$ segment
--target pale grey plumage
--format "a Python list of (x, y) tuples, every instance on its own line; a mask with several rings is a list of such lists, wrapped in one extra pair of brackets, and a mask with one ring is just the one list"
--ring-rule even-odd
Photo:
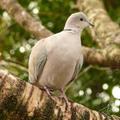
[[(77, 32), (73, 31), (69, 32), (66, 31), (66, 33), (63, 30), (62, 32), (47, 38), (42, 41), (39, 41), (33, 48), (32, 52), (30, 56), (29, 65), (29, 73), (30, 73), (29, 77), (30, 82), (40, 87), (47, 86), (51, 89), (55, 90), (63, 88), (67, 83), (73, 79), (73, 77), (75, 78), (80, 69), (79, 69), (82, 63), (81, 61), (80, 63), (82, 57), (79, 56), (82, 56), (81, 47), (81, 42), (79, 37), (79, 33), (77, 36)], [(34, 72), (32, 78), (31, 76), (31, 72)], [(70, 38), (66, 38), (66, 35), (71, 37)], [(75, 40), (73, 42), (73, 36)], [(71, 36), (71, 33), (75, 35), (73, 35)], [(71, 42), (70, 46), (68, 43), (70, 43)], [(63, 66), (63, 69), (60, 68)], [(55, 42), (51, 42), (51, 40), (53, 41)], [(46, 64), (45, 66), (45, 62), (47, 62)], [(64, 77), (66, 78), (64, 81)], [(67, 63), (68, 65), (68, 66), (66, 65)], [(62, 77), (61, 78), (61, 79), (58, 78)], [(63, 79), (63, 81), (60, 80)], [(62, 40), (60, 39), (63, 38)], [(46, 58), (49, 57), (48, 59)], [(51, 80), (48, 79), (50, 78)], [(77, 42), (77, 46), (76, 44)], [(45, 47), (46, 45), (46, 49)], [(52, 55), (52, 59), (51, 57)], [(45, 69), (45, 73), (44, 71)], [(59, 37), (60, 36), (62, 37)], [(45, 80), (46, 79), (48, 80)], [(60, 84), (57, 84), (58, 83)], [(60, 86), (57, 86), (58, 85)]]
[[(29, 59), (29, 82), (37, 86), (36, 82), (37, 82), (38, 79), (41, 74), (47, 59), (46, 51), (43, 42), (44, 44), (45, 39), (43, 39), (39, 41), (38, 42), (33, 48)], [(39, 45), (40, 43), (40, 47)]]
[[(30, 56), (29, 63), (29, 82), (39, 87), (43, 87), (46, 86), (51, 90), (61, 90), (72, 80), (76, 77), (78, 73), (82, 66), (83, 62), (83, 57), (81, 49), (81, 38), (80, 40), (81, 33), (84, 28), (89, 25), (89, 24), (93, 26), (88, 20), (85, 14), (81, 12), (79, 12), (71, 15), (66, 22), (64, 29), (66, 29), (66, 30), (39, 41), (36, 44), (33, 48)], [(68, 105), (68, 102), (66, 98), (67, 97), (63, 95), (67, 103)]]
[(77, 75), (82, 67), (83, 63), (83, 54), (81, 54), (80, 58), (77, 62), (73, 75), (71, 81), (69, 83), (74, 80), (77, 76)]

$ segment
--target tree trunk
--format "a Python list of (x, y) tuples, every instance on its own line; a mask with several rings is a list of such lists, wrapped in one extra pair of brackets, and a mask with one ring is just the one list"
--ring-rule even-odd
[[(98, 112), (94, 110), (92, 110), (82, 105), (75, 103), (70, 103), (70, 101), (68, 106), (67, 107), (64, 100), (55, 96), (49, 97), (45, 91), (39, 89), (39, 88), (32, 85), (8, 73), (2, 70), (0, 70), (0, 119), (3, 120), (3, 119), (6, 120), (10, 119), (13, 120), (38, 120), (105, 120), (106, 118), (103, 114)], [(110, 115), (112, 116), (109, 116), (109, 120), (120, 120), (120, 118), (114, 115)]]

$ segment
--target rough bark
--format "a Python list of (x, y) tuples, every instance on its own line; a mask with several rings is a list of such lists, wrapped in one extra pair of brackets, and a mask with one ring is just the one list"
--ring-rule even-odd
[(113, 69), (118, 69), (116, 68), (120, 69), (120, 46), (118, 45), (114, 45), (112, 44), (105, 47), (106, 48), (99, 49), (84, 47), (83, 45), (82, 50), (82, 51), (84, 55), (85, 62), (91, 64), (96, 65), (109, 67)]
[(113, 68), (117, 68), (120, 69), (120, 33), (120, 29), (119, 25), (112, 21), (109, 16), (107, 12), (104, 7), (103, 1), (101, 0), (77, 0), (77, 6), (79, 10), (84, 12), (88, 17), (89, 20), (95, 25), (94, 29), (90, 27), (88, 29), (89, 32), (93, 38), (98, 44), (101, 48), (102, 49), (85, 48), (85, 46), (83, 50), (84, 54), (85, 62), (92, 64), (101, 66), (105, 66)]
[[(84, 120), (105, 120), (106, 118), (103, 114), (85, 107), (82, 105), (75, 103), (69, 103), (69, 105), (67, 108), (65, 101), (61, 99), (60, 99), (56, 96), (49, 97), (45, 91), (41, 90), (38, 88), (29, 84), (24, 81), (19, 79), (8, 73), (2, 70), (0, 70), (0, 119), (6, 119), (6, 120), (10, 119), (19, 120), (34, 120), (32, 119), (39, 120)], [(109, 120), (120, 120), (120, 118), (114, 115), (109, 116)]]
[(115, 44), (120, 44), (120, 29), (119, 25), (112, 21), (104, 7), (104, 5), (103, 0), (77, 0), (77, 5), (79, 10), (84, 12), (88, 17), (91, 22), (94, 23), (95, 26), (94, 29), (91, 27), (88, 28), (89, 32), (94, 39), (98, 43), (100, 47), (105, 47), (110, 44), (117, 43)]
[[(102, 46), (102, 49), (98, 49), (92, 48), (82, 47), (83, 52), (84, 56), (84, 62), (95, 65), (102, 66), (106, 66), (111, 68), (120, 69), (120, 53), (120, 45), (117, 43), (120, 43), (120, 31), (119, 26), (110, 19), (104, 7), (102, 0), (77, 0), (77, 5), (79, 10), (82, 11), (88, 15), (89, 20), (95, 24), (95, 28), (94, 29), (90, 27), (88, 30), (92, 36), (98, 43), (101, 48)], [(18, 4), (16, 0), (1, 0), (0, 3), (0, 7), (5, 10), (11, 15), (12, 15), (15, 20), (27, 31), (38, 39), (52, 35), (53, 33), (48, 30), (44, 27), (38, 22), (34, 20), (24, 8)], [(94, 55), (95, 53), (95, 57)]]

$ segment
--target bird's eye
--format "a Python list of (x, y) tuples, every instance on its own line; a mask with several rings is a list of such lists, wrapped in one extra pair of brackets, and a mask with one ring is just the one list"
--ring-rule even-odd
[(80, 18), (80, 21), (83, 21), (83, 18)]

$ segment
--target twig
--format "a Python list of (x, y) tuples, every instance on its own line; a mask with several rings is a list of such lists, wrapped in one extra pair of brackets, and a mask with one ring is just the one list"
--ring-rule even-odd
[(100, 74), (96, 77), (91, 80), (81, 87), (80, 90), (82, 90), (87, 86), (94, 81), (99, 77), (103, 75), (103, 73)]
[(10, 23), (10, 22), (6, 20), (3, 16), (0, 15), (0, 18), (3, 19), (3, 20), (9, 27)]
[(112, 70), (108, 67), (99, 67), (93, 66), (94, 69), (101, 70)]
[(94, 66), (90, 65), (88, 67), (83, 70), (84, 71), (80, 73), (75, 80), (78, 79), (88, 71), (88, 70)]
[(24, 64), (18, 61), (13, 60), (9, 59), (6, 59), (6, 58), (2, 56), (1, 58), (0, 56), (0, 60), (2, 60), (14, 63), (18, 64), (22, 66), (26, 66)]
[(12, 66), (17, 68), (28, 73), (28, 69), (18, 64), (10, 62), (8, 63), (6, 62), (2, 63), (1, 61), (0, 65), (3, 66)]
[(74, 82), (87, 72), (91, 67), (92, 69), (92, 65), (89, 65), (86, 69), (82, 70), (84, 71), (80, 73), (75, 80), (72, 81), (64, 90), (65, 93), (74, 83)]
[[(42, 15), (55, 16), (64, 16), (62, 14), (49, 12), (39, 12), (38, 15)], [(34, 14), (33, 12), (32, 14)]]

